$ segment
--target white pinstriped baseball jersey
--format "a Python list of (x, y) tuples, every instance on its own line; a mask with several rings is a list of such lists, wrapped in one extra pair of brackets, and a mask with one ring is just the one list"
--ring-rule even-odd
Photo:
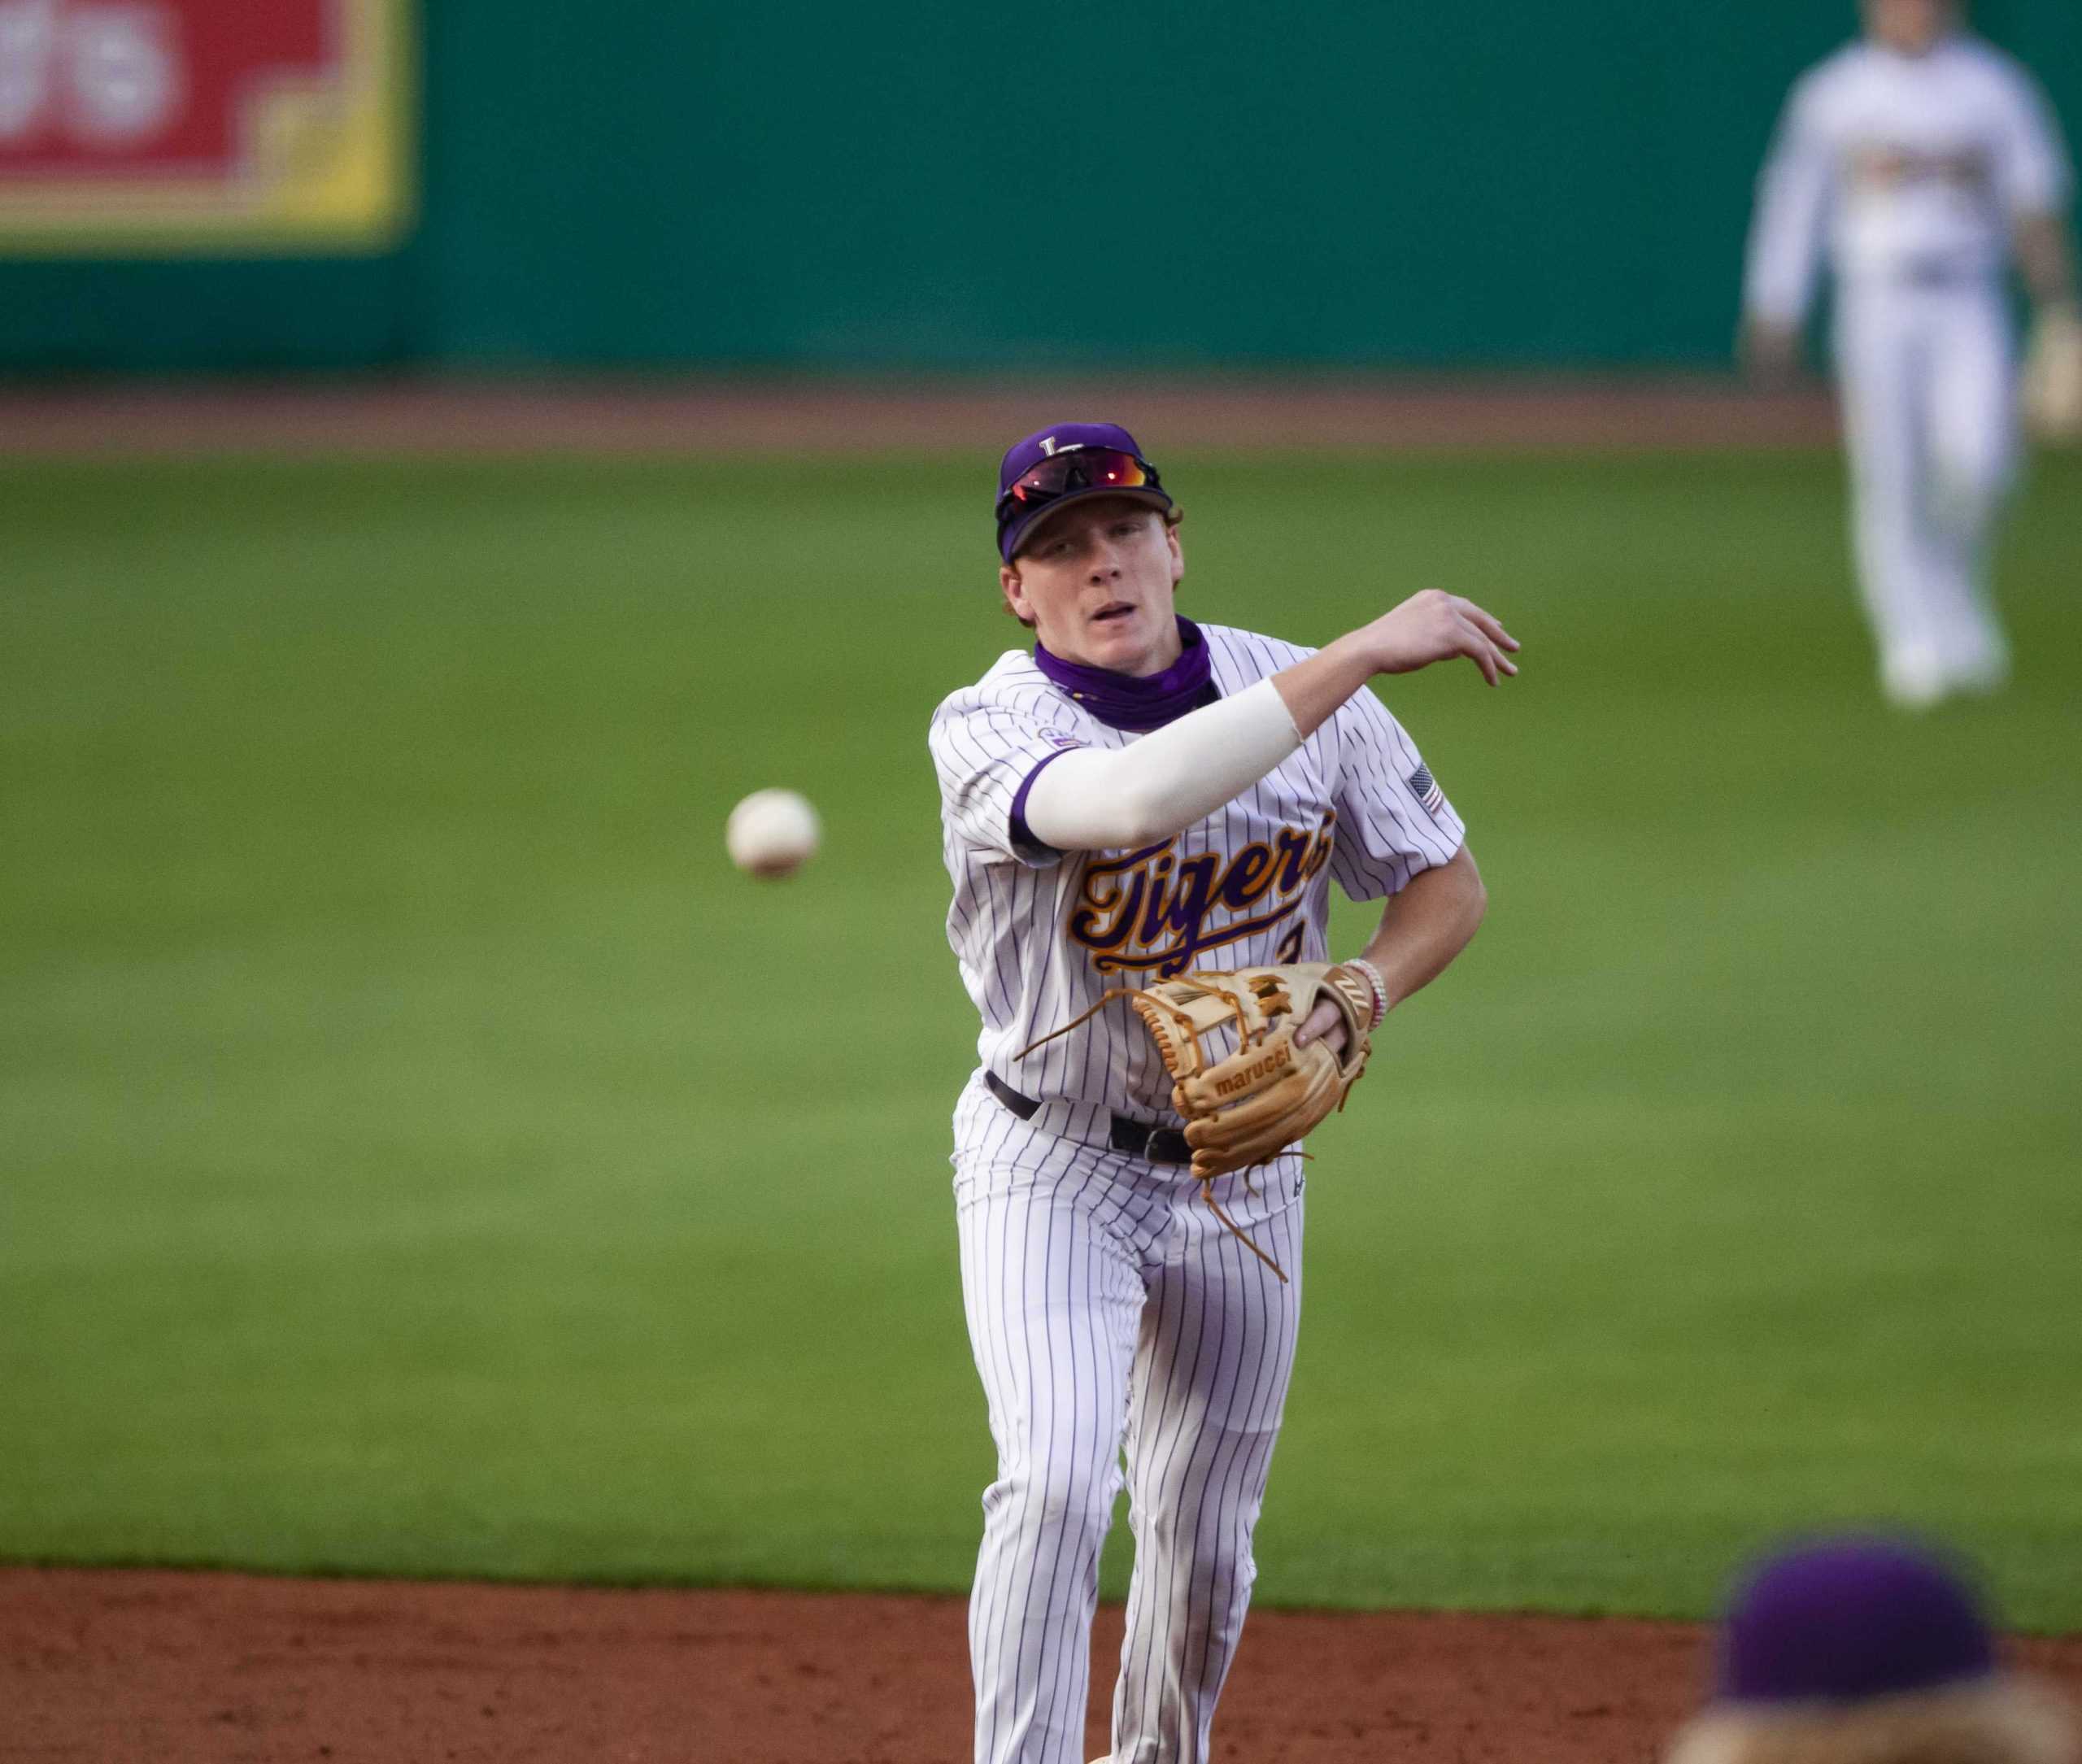
[(2071, 178), (2056, 127), (2035, 81), (2013, 58), (1971, 34), (1958, 33), (1913, 56), (1870, 41), (1850, 44), (1810, 70), (1794, 85), (1760, 183), (1758, 227), (1752, 240), (1745, 303), (1750, 311), (1780, 320), (1797, 320), (1806, 309), (1824, 235), (1836, 273), (1848, 281), (1888, 281), (1932, 274), (1994, 279), (2008, 263), (2012, 225), (2021, 215), (2064, 209)]
[[(1267, 777), (1174, 838), (1140, 850), (1060, 854), (1018, 838), (1015, 824), (1025, 783), (1052, 757), (1073, 747), (1117, 747), (1139, 738), (1091, 715), (1018, 650), (936, 708), (928, 736), (943, 794), (943, 855), (954, 888), (947, 931), (980, 1017), (979, 1064), (1029, 1098), (1073, 1102), (1171, 1124), (1170, 1079), (1125, 1001), (1117, 1000), (1079, 1029), (1017, 1059), (1017, 1052), (1087, 1010), (1104, 990), (1204, 968), (1326, 960), (1328, 886), (1333, 877), (1353, 899), (1382, 898), (1460, 850), (1465, 830), (1405, 732), (1370, 689), (1359, 691)], [(1202, 625), (1215, 690), (1230, 695), (1308, 656), (1310, 650), (1240, 629)]]

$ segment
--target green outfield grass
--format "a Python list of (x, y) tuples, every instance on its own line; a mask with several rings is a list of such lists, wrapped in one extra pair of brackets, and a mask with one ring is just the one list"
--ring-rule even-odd
[[(966, 1584), (991, 1456), (961, 1324), (946, 1150), (974, 1026), (947, 950), (927, 713), (1019, 634), (995, 611), (983, 460), (769, 468), (673, 463), (8, 465), (0, 496), (0, 1557), (416, 1574), (945, 1588)], [(2082, 459), (2045, 463), (2019, 507), (2003, 559), (2021, 675), (2006, 697), (1910, 721), (1879, 703), (1849, 586), (1836, 462), (1823, 455), (1714, 460), (1165, 461), (1188, 513), (1186, 611), (1318, 642), (1431, 582), (1491, 603), (1526, 641), (1522, 678), (1492, 694), (1466, 668), (1387, 690), (1470, 825), (1491, 919), (1458, 967), (1392, 1021), (1351, 1112), (1318, 1137), (1302, 1355), (1257, 1549), (1265, 1601), (1703, 1612), (1740, 1553), (1793, 1527), (1857, 1519), (1913, 1522), (1972, 1550), (2014, 1624), (2082, 1629), (2082, 1087), (2077, 1082), (2082, 830)], [(827, 852), (792, 883), (755, 885), (723, 862), (722, 817), (744, 791), (802, 787), (827, 816)]]

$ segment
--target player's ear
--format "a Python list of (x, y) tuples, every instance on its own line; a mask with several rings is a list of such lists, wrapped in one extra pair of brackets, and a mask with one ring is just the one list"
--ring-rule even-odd
[(1184, 568), (1183, 554), (1178, 535), (1178, 527), (1183, 517), (1183, 511), (1174, 507), (1163, 512), (1166, 542), (1171, 560), (1171, 581), (1174, 588), (1182, 579)]
[(1033, 628), (1036, 621), (1030, 603), (1027, 599), (1023, 584), (1016, 567), (1011, 564), (1002, 564), (1000, 570), (1000, 586), (1008, 612), (1026, 627)]

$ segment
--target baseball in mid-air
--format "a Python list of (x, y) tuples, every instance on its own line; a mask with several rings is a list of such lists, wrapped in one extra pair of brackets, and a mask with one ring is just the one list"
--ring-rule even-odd
[(791, 789), (771, 788), (756, 791), (739, 801), (729, 816), (725, 841), (731, 860), (741, 869), (757, 877), (776, 878), (790, 874), (815, 853), (820, 841), (820, 822), (808, 799)]

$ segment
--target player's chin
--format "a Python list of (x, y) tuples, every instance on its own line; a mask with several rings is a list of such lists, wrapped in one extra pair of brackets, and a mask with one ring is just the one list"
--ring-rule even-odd
[(1140, 658), (1151, 645), (1151, 622), (1143, 609), (1133, 608), (1110, 616), (1090, 618), (1086, 623), (1086, 645), (1098, 664), (1112, 669), (1123, 669)]

